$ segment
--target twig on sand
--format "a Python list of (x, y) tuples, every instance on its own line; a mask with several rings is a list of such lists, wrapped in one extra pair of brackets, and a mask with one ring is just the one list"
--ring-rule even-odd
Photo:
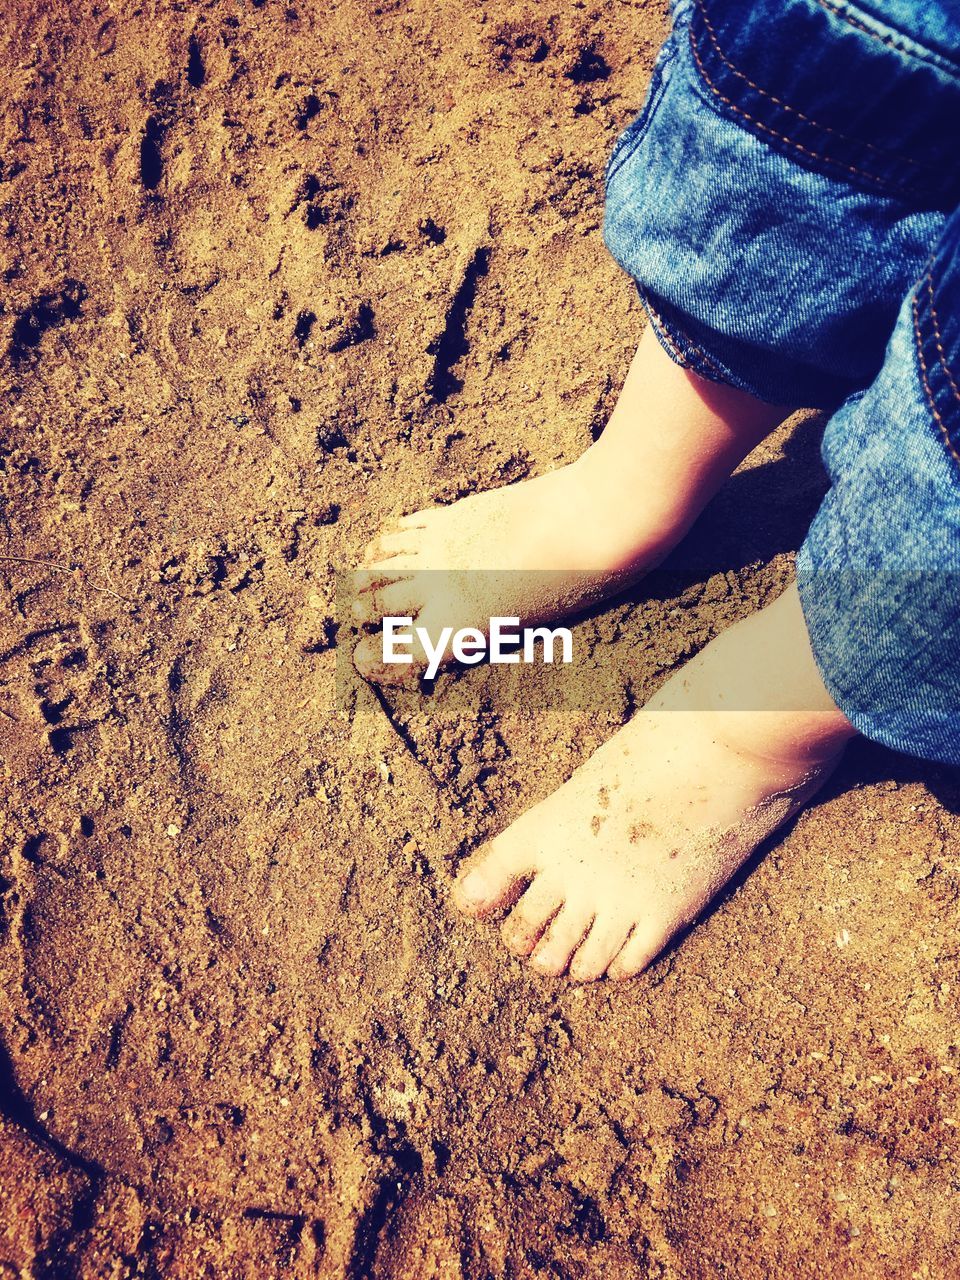
[[(43, 567), (70, 575), (77, 574), (87, 578), (87, 570), (80, 566), (73, 568), (67, 565), (36, 558), (5, 555), (0, 555), (0, 563), (11, 563)], [(133, 600), (118, 593), (109, 588), (98, 586), (91, 581), (85, 584), (93, 591), (110, 596), (124, 603), (135, 604)]]

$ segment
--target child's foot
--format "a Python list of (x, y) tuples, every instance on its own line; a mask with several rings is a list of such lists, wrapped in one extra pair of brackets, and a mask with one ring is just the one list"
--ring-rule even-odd
[(853, 729), (827, 695), (813, 660), (795, 588), (776, 604), (717, 638), (558, 790), (478, 851), (453, 890), (458, 907), (477, 917), (516, 902), (501, 929), (506, 946), (542, 973), (584, 980), (635, 975), (648, 965), (677, 933), (695, 918), (765, 838), (796, 813), (827, 777)]
[[(755, 444), (787, 415), (786, 409), (765, 405), (740, 392), (708, 382), (674, 365), (649, 330), (639, 347), (612, 418), (599, 440), (577, 462), (541, 477), (404, 517), (377, 539), (368, 553), (354, 612), (359, 622), (376, 628), (384, 616), (410, 617), (434, 637), (446, 626), (487, 630), (490, 617), (518, 617), (523, 625), (557, 619), (622, 589), (663, 557), (682, 536), (718, 487)], [(378, 680), (406, 678), (418, 667), (383, 667), (381, 636), (371, 634), (358, 645), (356, 663), (363, 674)]]

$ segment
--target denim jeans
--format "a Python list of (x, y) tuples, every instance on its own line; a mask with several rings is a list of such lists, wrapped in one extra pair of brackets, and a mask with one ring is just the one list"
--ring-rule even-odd
[(646, 105), (617, 141), (608, 165), (605, 239), (613, 255), (637, 282), (651, 324), (670, 356), (686, 367), (775, 403), (829, 409), (822, 453), (832, 484), (798, 555), (797, 574), (802, 607), (821, 675), (838, 706), (864, 735), (915, 756), (960, 765), (960, 11), (949, 0), (678, 0), (671, 35), (656, 61)]

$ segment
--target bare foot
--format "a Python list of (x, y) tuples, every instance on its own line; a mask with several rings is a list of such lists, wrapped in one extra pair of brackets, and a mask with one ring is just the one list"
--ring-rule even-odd
[(506, 946), (542, 973), (586, 980), (637, 975), (703, 909), (764, 839), (799, 810), (828, 776), (853, 730), (826, 694), (811, 654), (795, 588), (774, 605), (722, 635), (677, 675), (561, 788), (480, 849), (454, 885), (455, 902), (466, 913), (478, 917), (515, 903), (501, 929)]
[[(487, 631), (490, 617), (518, 617), (522, 625), (558, 619), (621, 590), (653, 566), (674, 546), (727, 476), (758, 441), (789, 413), (787, 409), (763, 404), (741, 392), (706, 381), (674, 364), (648, 329), (641, 342), (611, 420), (599, 440), (577, 462), (537, 478), (403, 517), (382, 533), (367, 552), (354, 611), (358, 622), (376, 628), (386, 616), (410, 617), (434, 637), (446, 626)], [(410, 677), (411, 667), (383, 667), (381, 636), (372, 634), (360, 642), (355, 659), (362, 674), (381, 681)]]

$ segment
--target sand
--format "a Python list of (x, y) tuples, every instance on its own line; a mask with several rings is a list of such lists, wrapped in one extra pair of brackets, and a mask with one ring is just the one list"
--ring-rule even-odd
[(460, 921), (449, 905), (450, 876), (465, 853), (559, 783), (679, 661), (779, 591), (821, 492), (816, 420), (794, 422), (759, 450), (716, 500), (668, 572), (590, 621), (592, 643), (623, 655), (624, 673), (604, 709), (554, 711), (477, 690), (470, 715), (409, 693), (336, 697), (337, 580), (388, 514), (512, 481), (575, 457), (601, 427), (643, 323), (633, 290), (601, 245), (603, 162), (618, 131), (638, 108), (666, 15), (646, 0), (591, 5), (244, 2), (39, 5), (13, 0), (1, 24), (7, 101), (0, 152), (3, 535), (0, 568), (0, 750), (4, 804), (0, 853), (0, 1276), (307, 1277), (436, 1280), (958, 1276), (960, 1072), (958, 777), (861, 744), (825, 792), (680, 947), (631, 985), (577, 988), (531, 976), (499, 946), (496, 927)]

